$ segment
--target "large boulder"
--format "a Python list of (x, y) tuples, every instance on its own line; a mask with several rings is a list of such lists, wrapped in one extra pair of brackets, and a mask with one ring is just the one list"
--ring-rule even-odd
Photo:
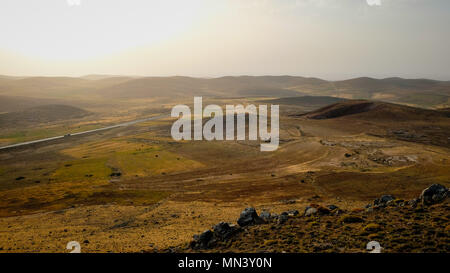
[(193, 238), (194, 239), (191, 243), (191, 248), (197, 249), (198, 248), (208, 248), (213, 239), (214, 235), (212, 231), (211, 230), (207, 230), (205, 231), (199, 235), (194, 235)]
[(238, 220), (237, 221), (238, 225), (242, 227), (255, 224), (258, 224), (264, 221), (257, 215), (255, 208), (247, 208), (242, 211)]
[(448, 190), (445, 186), (438, 184), (434, 184), (429, 187), (423, 190), (419, 198), (422, 202), (423, 205), (432, 205), (440, 202), (447, 198), (448, 194)]

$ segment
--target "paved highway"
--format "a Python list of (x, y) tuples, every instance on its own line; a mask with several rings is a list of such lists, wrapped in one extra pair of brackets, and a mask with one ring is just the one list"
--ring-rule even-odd
[(11, 148), (23, 146), (33, 144), (45, 142), (53, 140), (66, 138), (70, 139), (71, 136), (76, 136), (91, 133), (107, 130), (120, 127), (124, 127), (143, 122), (153, 120), (159, 119), (167, 116), (165, 115), (161, 115), (163, 116), (160, 116), (145, 118), (128, 122), (118, 124), (101, 128), (86, 131), (75, 133), (68, 135), (57, 136), (48, 138), (31, 141), (14, 144), (6, 146), (0, 147), (0, 150), (3, 150)]

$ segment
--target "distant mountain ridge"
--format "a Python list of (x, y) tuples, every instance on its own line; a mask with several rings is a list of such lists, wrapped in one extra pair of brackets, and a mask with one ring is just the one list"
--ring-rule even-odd
[(323, 106), (335, 103), (344, 101), (346, 99), (328, 96), (299, 96), (297, 97), (290, 97), (282, 98), (267, 100), (261, 101), (263, 102), (273, 104), (282, 104), (289, 105), (306, 106), (310, 107), (313, 106)]
[(405, 79), (396, 77), (381, 79), (363, 77), (339, 81), (328, 81), (320, 79), (295, 76), (230, 76), (215, 78), (198, 78), (178, 76), (168, 77), (137, 77), (98, 75), (89, 75), (80, 78), (60, 77), (38, 77), (16, 78), (0, 77), (0, 95), (15, 96), (28, 96), (54, 98), (81, 95), (88, 95), (114, 99), (150, 98), (155, 97), (191, 97), (195, 95), (226, 97), (291, 97), (308, 95), (313, 96), (327, 96), (351, 99), (364, 99), (379, 100), (431, 108), (441, 108), (450, 107), (450, 81), (441, 81), (425, 79)]

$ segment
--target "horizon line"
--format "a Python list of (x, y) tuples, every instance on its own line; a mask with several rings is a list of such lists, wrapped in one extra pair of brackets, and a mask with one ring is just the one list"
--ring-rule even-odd
[[(97, 76), (105, 78), (113, 78), (124, 77), (140, 79), (141, 78), (173, 78), (180, 77), (184, 78), (201, 79), (217, 79), (229, 77), (235, 77), (233, 78), (244, 77), (290, 77), (297, 78), (316, 79), (325, 81), (330, 82), (345, 81), (349, 80), (362, 79), (362, 78), (378, 80), (394, 79), (411, 80), (430, 80), (435, 81), (446, 82), (450, 81), (450, 79), (442, 80), (442, 79), (423, 77), (404, 77), (396, 76), (384, 77), (362, 76), (358, 76), (333, 80), (312, 76), (306, 76), (287, 74), (271, 74), (257, 75), (255, 74), (251, 75), (247, 74), (235, 75), (209, 76), (197, 76), (175, 75), (170, 75), (162, 76), (152, 75), (154, 76), (148, 75), (144, 76), (140, 75), (114, 74), (87, 74), (78, 76), (60, 75), (32, 75), (32, 76), (0, 74), (0, 78), (17, 78), (18, 80), (28, 78), (62, 78), (85, 79), (88, 77)], [(97, 79), (89, 79), (94, 81)]]

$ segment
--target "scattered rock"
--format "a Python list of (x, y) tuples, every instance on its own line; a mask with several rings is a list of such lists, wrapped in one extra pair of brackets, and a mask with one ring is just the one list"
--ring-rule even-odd
[(310, 206), (306, 207), (304, 214), (304, 216), (311, 216), (317, 213), (319, 211), (316, 208), (312, 207), (308, 207)]
[(316, 209), (318, 210), (319, 214), (323, 215), (327, 215), (331, 213), (331, 210), (325, 207), (320, 206)]
[(423, 205), (432, 205), (440, 202), (447, 198), (448, 194), (448, 189), (445, 187), (439, 184), (434, 184), (429, 187), (423, 190), (420, 196), (419, 195), (419, 200), (421, 200)]
[(333, 213), (333, 214), (337, 216), (338, 215), (344, 214), (345, 212), (345, 211), (338, 208), (339, 209), (334, 210)]
[(121, 175), (121, 172), (114, 172), (110, 174), (110, 177), (121, 177), (122, 173)]
[(21, 176), (18, 177), (14, 180), (19, 181), (25, 179), (25, 177)]
[(408, 200), (408, 205), (409, 205), (413, 208), (417, 207), (417, 203), (418, 204), (420, 200), (417, 198), (418, 199), (413, 199), (409, 201)]
[(379, 198), (374, 200), (373, 204), (375, 208), (376, 207), (385, 207), (389, 201), (395, 200), (395, 198), (391, 195), (384, 195)]
[(272, 216), (270, 212), (266, 211), (264, 211), (258, 216), (262, 219), (266, 221), (270, 220)]
[(289, 210), (288, 212), (287, 210), (287, 215), (290, 216), (295, 216), (299, 215), (299, 214), (298, 210)]
[(390, 201), (386, 202), (386, 206), (395, 206), (396, 205), (395, 200), (388, 200)]
[(328, 205), (327, 208), (331, 211), (333, 211), (339, 209), (336, 205)]
[(279, 217), (279, 215), (275, 213), (271, 214), (270, 220), (271, 219), (278, 219)]
[(278, 218), (278, 224), (283, 224), (287, 221), (289, 217), (287, 213), (285, 212), (283, 212)]

